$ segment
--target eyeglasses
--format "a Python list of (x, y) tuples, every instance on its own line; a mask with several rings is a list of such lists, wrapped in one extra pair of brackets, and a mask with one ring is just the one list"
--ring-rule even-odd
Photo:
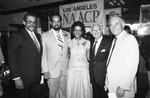
[(36, 21), (26, 20), (25, 22), (29, 24), (33, 24), (36, 25)]

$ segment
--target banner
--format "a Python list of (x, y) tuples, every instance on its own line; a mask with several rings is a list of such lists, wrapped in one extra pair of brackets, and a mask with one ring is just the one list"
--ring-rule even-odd
[(76, 3), (65, 5), (63, 5), (59, 6), (59, 12), (62, 17), (62, 26), (65, 27), (71, 27), (72, 24), (76, 21), (80, 21), (84, 23), (86, 27), (87, 26), (92, 26), (92, 24), (97, 22), (101, 24), (105, 23), (104, 22), (104, 1), (102, 0), (98, 0), (96, 1), (92, 1), (82, 2)]

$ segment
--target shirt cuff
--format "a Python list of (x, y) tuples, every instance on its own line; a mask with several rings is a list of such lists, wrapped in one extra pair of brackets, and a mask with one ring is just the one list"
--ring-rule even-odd
[(19, 77), (15, 78), (12, 80), (17, 80), (21, 78)]
[(5, 62), (4, 61), (0, 62), (4, 64)]

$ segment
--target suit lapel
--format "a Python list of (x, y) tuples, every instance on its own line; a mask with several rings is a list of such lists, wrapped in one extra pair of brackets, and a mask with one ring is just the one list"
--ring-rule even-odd
[(95, 57), (95, 59), (98, 54), (99, 56), (99, 54), (103, 48), (104, 44), (105, 46), (105, 41), (103, 37), (101, 42), (102, 43), (100, 43), (96, 54)]
[[(63, 35), (64, 40), (63, 45), (63, 51), (64, 53), (67, 47), (67, 44), (68, 38)], [(63, 31), (62, 32), (63, 34)]]
[(42, 47), (41, 40), (41, 36), (39, 36), (36, 32), (35, 35), (40, 45), (40, 53), (42, 53)]
[[(93, 45), (92, 45), (90, 53), (90, 57), (91, 61), (93, 61), (95, 57), (94, 50), (93, 49)], [(94, 44), (94, 43), (93, 42), (93, 44)]]
[(59, 47), (56, 39), (53, 31), (51, 29), (49, 33), (50, 35), (50, 42), (52, 42), (54, 46), (55, 47), (57, 47), (55, 49), (59, 52), (61, 53), (61, 51)]
[(37, 50), (38, 53), (38, 50), (32, 39), (26, 30), (23, 30), (23, 35), (25, 38), (31, 45), (32, 46), (36, 49), (34, 50)]

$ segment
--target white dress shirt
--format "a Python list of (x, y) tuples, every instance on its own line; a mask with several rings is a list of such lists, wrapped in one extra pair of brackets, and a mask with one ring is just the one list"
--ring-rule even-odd
[[(103, 37), (102, 35), (99, 39), (95, 40), (96, 42), (97, 40), (97, 43), (95, 47), (95, 56), (96, 54), (100, 44)], [(94, 44), (95, 44), (95, 43), (94, 42)]]

